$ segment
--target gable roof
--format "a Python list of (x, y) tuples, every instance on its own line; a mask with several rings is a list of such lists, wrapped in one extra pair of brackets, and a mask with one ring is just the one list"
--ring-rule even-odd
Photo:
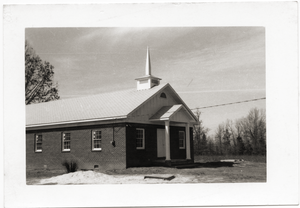
[(186, 107), (185, 108), (183, 104), (175, 104), (177, 105), (168, 106), (164, 106), (152, 116), (149, 120), (153, 121), (164, 120), (169, 120), (173, 118), (181, 109), (185, 109), (183, 110), (188, 114), (186, 114), (190, 119), (194, 119), (194, 114), (190, 114), (190, 110), (189, 112)]
[(44, 103), (32, 104), (26, 106), (26, 126), (37, 125), (66, 122), (80, 122), (88, 120), (99, 119), (106, 120), (104, 119), (126, 117), (131, 111), (135, 109), (150, 97), (168, 85), (167, 84), (154, 87), (148, 90), (137, 91), (135, 88), (133, 89), (99, 94), (90, 96), (58, 100)]
[(150, 118), (150, 120), (164, 120), (168, 119), (178, 111), (182, 106), (182, 104), (176, 104), (178, 105), (166, 106), (162, 107), (159, 111)]
[(63, 123), (93, 121), (126, 118), (128, 114), (136, 109), (157, 93), (167, 87), (170, 87), (175, 93), (178, 96), (172, 87), (168, 84), (162, 84), (147, 90), (139, 90), (134, 89), (112, 92), (89, 96), (76, 98), (58, 100), (44, 103), (32, 104), (26, 106), (26, 127), (47, 125)]

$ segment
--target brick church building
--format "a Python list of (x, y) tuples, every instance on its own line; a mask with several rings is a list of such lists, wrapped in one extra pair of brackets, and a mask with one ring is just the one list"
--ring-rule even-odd
[(151, 75), (150, 51), (147, 51), (145, 75), (136, 79), (137, 87), (133, 89), (105, 93), (84, 97), (58, 100), (50, 102), (26, 105), (26, 169), (63, 169), (62, 162), (66, 160), (75, 160), (80, 169), (121, 169), (139, 166), (149, 166), (159, 161), (166, 165), (170, 165), (175, 160), (193, 162), (193, 132), (192, 125), (197, 123), (197, 118), (175, 91), (170, 84), (160, 84), (161, 79)]

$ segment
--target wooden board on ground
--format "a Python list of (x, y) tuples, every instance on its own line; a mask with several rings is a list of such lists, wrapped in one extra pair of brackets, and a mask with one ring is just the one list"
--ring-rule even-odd
[(144, 179), (148, 178), (153, 179), (161, 179), (170, 181), (171, 180), (175, 178), (175, 176), (164, 177), (154, 176), (145, 176)]

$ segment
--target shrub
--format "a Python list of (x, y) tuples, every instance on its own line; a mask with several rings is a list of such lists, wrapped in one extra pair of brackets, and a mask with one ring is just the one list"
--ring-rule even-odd
[(73, 160), (69, 161), (65, 160), (62, 164), (66, 169), (68, 173), (72, 172), (76, 172), (78, 168), (77, 162)]

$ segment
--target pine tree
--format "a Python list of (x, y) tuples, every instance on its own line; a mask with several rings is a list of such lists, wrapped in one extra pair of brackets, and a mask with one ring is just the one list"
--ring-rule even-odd
[(201, 145), (202, 149), (201, 147), (202, 153), (200, 154), (205, 155), (206, 155), (208, 150), (207, 151), (208, 147), (207, 149), (207, 142), (206, 135), (207, 134), (203, 133), (201, 143)]
[(245, 146), (243, 141), (241, 137), (239, 135), (237, 138), (237, 145), (238, 151), (238, 155), (243, 155), (245, 151)]
[(253, 148), (251, 143), (250, 140), (248, 140), (244, 143), (246, 144), (245, 147), (245, 153), (243, 154), (252, 155), (253, 153)]
[(209, 129), (204, 127), (202, 120), (200, 118), (201, 113), (198, 109), (195, 113), (196, 116), (198, 120), (198, 124), (194, 125), (193, 128), (194, 133), (193, 131), (194, 139), (193, 137), (194, 143), (194, 150), (195, 154), (202, 154), (204, 148), (202, 143), (203, 137), (203, 135), (207, 133), (209, 130)]
[(230, 134), (228, 130), (229, 129), (226, 129), (223, 137), (223, 145), (225, 154), (231, 154), (231, 150), (230, 139)]

